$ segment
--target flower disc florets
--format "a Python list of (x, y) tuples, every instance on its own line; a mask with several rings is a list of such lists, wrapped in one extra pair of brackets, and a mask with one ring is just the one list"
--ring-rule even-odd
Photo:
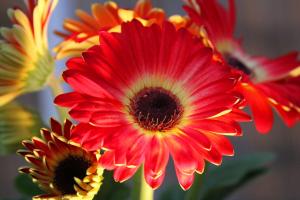
[(179, 100), (175, 95), (168, 91), (162, 88), (146, 88), (137, 93), (133, 99), (132, 99), (129, 107), (130, 113), (135, 119), (138, 124), (143, 128), (147, 130), (156, 131), (164, 131), (170, 129), (176, 125), (182, 116), (183, 108)]

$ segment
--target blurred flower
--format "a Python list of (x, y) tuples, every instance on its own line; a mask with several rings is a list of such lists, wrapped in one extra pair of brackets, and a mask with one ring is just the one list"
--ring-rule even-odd
[(72, 127), (72, 123), (70, 121), (66, 121), (63, 127), (52, 118), (51, 123), (52, 130), (42, 129), (41, 132), (43, 139), (33, 137), (31, 141), (26, 140), (22, 143), (26, 149), (17, 151), (20, 155), (24, 156), (26, 161), (32, 165), (31, 167), (23, 167), (19, 168), (20, 172), (28, 174), (32, 177), (33, 181), (37, 183), (47, 194), (35, 196), (33, 199), (55, 199), (59, 200), (63, 199), (78, 200), (83, 199), (92, 200), (94, 196), (98, 191), (102, 183), (103, 176), (102, 178), (103, 169), (98, 166), (98, 160), (101, 155), (97, 152), (88, 152), (79, 145), (69, 140)]
[[(108, 1), (104, 3), (95, 3), (91, 5), (92, 15), (89, 14), (81, 10), (77, 10), (76, 13), (80, 20), (66, 19), (63, 27), (69, 32), (67, 33), (58, 32), (58, 34), (64, 37), (64, 41), (59, 44), (54, 50), (57, 54), (57, 60), (65, 57), (78, 56), (84, 51), (93, 46), (99, 44), (99, 31), (120, 32), (121, 23), (130, 21), (136, 19), (148, 26), (154, 23), (160, 24), (166, 19), (165, 12), (159, 8), (153, 8), (150, 0), (138, 0), (133, 10), (129, 10), (121, 8), (113, 1)], [(189, 23), (187, 18), (177, 15), (173, 15), (168, 19), (174, 24), (179, 27), (187, 26)]]
[(54, 68), (54, 62), (48, 49), (47, 38), (47, 28), (50, 16), (57, 3), (58, 0), (27, 0), (27, 13), (18, 8), (8, 10), (8, 15), (13, 24), (13, 28), (1, 28), (0, 32), (4, 40), (0, 41), (0, 106), (10, 101), (19, 95), (25, 93), (39, 90), (47, 83), (48, 79)]
[(114, 176), (116, 181), (124, 181), (130, 178), (143, 163), (145, 178), (148, 184), (157, 189), (163, 181), (170, 153), (173, 158), (177, 177), (182, 188), (186, 190), (191, 186), (194, 176), (194, 172), (203, 173), (205, 160), (218, 165), (222, 163), (222, 155), (233, 155), (234, 151), (230, 141), (223, 135), (236, 136), (241, 135), (239, 124), (235, 122), (236, 115), (232, 112), (241, 100), (239, 95), (231, 92), (239, 76), (232, 75), (229, 68), (213, 60), (211, 50), (203, 46), (202, 42), (184, 29), (176, 30), (172, 23), (166, 22), (161, 27), (156, 24), (145, 28), (138, 20), (122, 24), (122, 33), (112, 33), (102, 32), (100, 36), (101, 45), (95, 46), (83, 53), (83, 57), (71, 59), (67, 65), (69, 69), (63, 73), (64, 80), (76, 91), (58, 96), (55, 101), (59, 105), (71, 108), (70, 115), (81, 122), (72, 133), (72, 139), (81, 144), (87, 149), (94, 150), (102, 147), (106, 151), (100, 159), (101, 164), (108, 169), (115, 169)]
[(25, 139), (29, 139), (35, 135), (42, 126), (42, 122), (40, 120), (39, 116), (35, 113), (16, 103), (10, 103), (0, 108), (0, 154), (14, 153), (20, 146), (21, 141)]
[(228, 10), (216, 0), (187, 0), (188, 4), (185, 8), (193, 21), (201, 27), (200, 35), (206, 43), (205, 44), (215, 49), (222, 54), (223, 58), (232, 68), (240, 73), (243, 77), (242, 81), (237, 88), (245, 97), (252, 111), (257, 130), (262, 133), (266, 133), (271, 130), (273, 122), (273, 116), (272, 107), (274, 107), (282, 118), (286, 125), (291, 126), (295, 124), (300, 118), (300, 86), (299, 82), (300, 68), (299, 52), (293, 52), (283, 56), (274, 59), (270, 59), (265, 57), (256, 57), (250, 56), (243, 50), (239, 40), (234, 37), (235, 24), (236, 18), (234, 0), (228, 0)]

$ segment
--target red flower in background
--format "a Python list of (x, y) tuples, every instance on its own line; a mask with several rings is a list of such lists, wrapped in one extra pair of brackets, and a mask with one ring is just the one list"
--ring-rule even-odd
[(145, 179), (154, 189), (160, 186), (164, 178), (169, 155), (173, 157), (177, 177), (182, 188), (187, 189), (191, 186), (194, 176), (194, 172), (203, 173), (205, 160), (217, 165), (221, 164), (223, 155), (231, 156), (235, 153), (229, 140), (225, 136), (241, 136), (241, 129), (237, 121), (249, 120), (248, 116), (236, 108), (241, 102), (241, 96), (232, 91), (238, 80), (239, 76), (230, 73), (230, 68), (214, 60), (211, 49), (205, 47), (199, 38), (193, 36), (185, 29), (176, 30), (172, 23), (166, 22), (161, 26), (155, 25), (144, 27), (139, 21), (122, 24), (122, 33), (112, 33), (102, 32), (100, 36), (100, 45), (93, 47), (83, 54), (82, 58), (72, 58), (67, 64), (68, 68), (63, 75), (66, 82), (73, 88), (74, 92), (63, 94), (57, 97), (55, 101), (58, 105), (70, 108), (70, 115), (75, 119), (81, 122), (73, 131), (72, 138), (89, 150), (102, 149), (106, 150), (100, 161), (103, 166), (108, 169), (114, 169), (114, 177), (116, 181), (125, 181), (131, 177), (143, 163)]
[(234, 37), (235, 22), (236, 18), (235, 13), (235, 5), (234, 0), (228, 0), (228, 10), (216, 0), (195, 0), (197, 1), (187, 0), (188, 4), (185, 8), (192, 20), (197, 24), (202, 27), (201, 36), (205, 38), (210, 46), (218, 51), (226, 62), (236, 71), (240, 72), (243, 77), (241, 82), (237, 88), (245, 97), (252, 111), (257, 130), (262, 133), (267, 133), (272, 129), (273, 119), (272, 107), (275, 108), (287, 126), (293, 126), (300, 118), (300, 96), (299, 71), (300, 62), (298, 57), (300, 52), (293, 52), (281, 57), (273, 59), (262, 57), (255, 57), (247, 55), (242, 48), (239, 40)]

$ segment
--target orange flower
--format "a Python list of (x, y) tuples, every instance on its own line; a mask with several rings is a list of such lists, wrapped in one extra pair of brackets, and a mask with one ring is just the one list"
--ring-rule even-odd
[[(58, 32), (58, 34), (64, 38), (64, 41), (59, 44), (54, 50), (57, 54), (56, 56), (58, 60), (65, 57), (77, 56), (90, 47), (99, 44), (98, 36), (100, 31), (116, 32), (120, 32), (120, 27), (121, 23), (130, 21), (136, 19), (145, 25), (148, 26), (154, 23), (160, 24), (167, 19), (163, 10), (159, 8), (153, 8), (150, 0), (139, 0), (136, 4), (134, 10), (129, 10), (121, 8), (114, 2), (110, 1), (103, 3), (94, 3), (91, 7), (92, 15), (90, 15), (84, 11), (77, 9), (76, 14), (79, 18), (79, 20), (67, 19), (64, 24), (64, 28), (66, 29), (67, 33)], [(168, 19), (175, 25), (179, 27), (186, 26), (188, 23), (188, 19), (178, 15), (174, 15)]]

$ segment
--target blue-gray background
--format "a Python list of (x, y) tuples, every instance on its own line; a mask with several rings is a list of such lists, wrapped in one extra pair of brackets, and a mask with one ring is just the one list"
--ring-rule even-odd
[[(277, 159), (269, 173), (253, 181), (228, 198), (228, 200), (296, 200), (300, 199), (299, 181), (300, 179), (300, 125), (288, 130), (277, 117), (272, 132), (265, 136), (259, 135), (255, 130), (251, 124), (244, 125), (244, 137), (236, 138), (232, 139), (236, 148), (236, 156), (241, 156), (248, 153), (255, 152), (269, 151), (277, 153)], [(246, 49), (253, 54), (272, 56), (277, 56), (291, 50), (300, 50), (300, 0), (237, 0), (238, 20), (237, 35), (242, 36)], [(17, 168), (24, 163), (22, 159), (16, 156), (2, 156), (0, 160), (0, 197), (14, 197), (17, 195), (13, 186), (13, 179), (17, 172)], [(102, 2), (104, 1), (80, 0), (61, 0), (54, 14), (50, 26), (51, 46), (54, 46), (60, 40), (51, 33), (54, 29), (61, 29), (63, 17), (74, 17), (73, 13), (75, 8), (80, 8), (88, 10), (91, 2)], [(55, 115), (52, 106), (46, 106), (52, 102), (47, 90), (38, 94), (28, 95), (22, 99), (42, 111), (45, 121), (50, 116)], [(182, 2), (179, 0), (153, 0), (154, 4), (167, 10), (168, 14), (183, 13), (181, 9)], [(8, 19), (6, 15), (6, 9), (14, 5), (23, 3), (22, 0), (1, 0), (0, 13), (0, 26), (9, 26)], [(118, 0), (117, 2), (122, 6), (127, 7), (132, 7), (136, 0)], [(176, 181), (173, 174), (168, 176), (164, 184)], [(58, 73), (62, 70), (64, 63), (60, 61)]]

